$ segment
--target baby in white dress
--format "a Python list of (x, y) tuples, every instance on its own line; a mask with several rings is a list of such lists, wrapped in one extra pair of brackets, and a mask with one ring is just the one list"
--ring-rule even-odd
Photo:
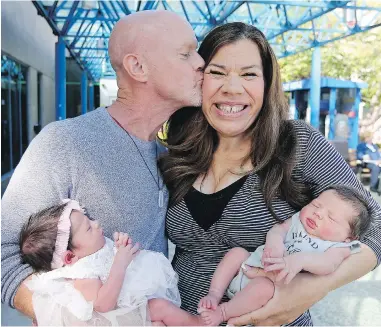
[[(104, 236), (103, 231), (97, 222), (89, 219), (76, 200), (64, 200), (62, 204), (45, 209), (31, 216), (21, 231), (20, 240), (20, 248), (23, 261), (29, 264), (39, 273), (27, 285), (33, 292), (33, 304), (38, 324), (50, 325), (57, 324), (63, 325), (76, 324), (91, 325), (106, 324), (111, 325), (142, 324), (149, 323), (149, 319), (137, 320), (128, 320), (140, 310), (147, 307), (150, 320), (157, 325), (198, 325), (202, 322), (199, 317), (190, 314), (180, 309), (180, 297), (177, 287), (178, 278), (167, 258), (161, 253), (143, 250), (139, 251), (139, 244), (134, 245), (130, 237), (124, 233), (114, 233), (114, 242)], [(47, 296), (49, 301), (39, 301)], [(74, 318), (68, 320), (67, 316)]]

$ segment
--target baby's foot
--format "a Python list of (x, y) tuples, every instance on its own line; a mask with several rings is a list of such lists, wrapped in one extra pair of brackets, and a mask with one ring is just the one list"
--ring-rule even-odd
[(211, 294), (208, 294), (208, 295), (202, 298), (201, 299), (198, 306), (198, 312), (200, 313), (204, 311), (204, 309), (215, 310), (217, 307), (219, 303), (220, 299), (219, 299), (215, 296)]
[(224, 320), (223, 313), (220, 305), (216, 308), (216, 310), (204, 310), (201, 314), (202, 319), (205, 325), (210, 326), (217, 326), (221, 324)]

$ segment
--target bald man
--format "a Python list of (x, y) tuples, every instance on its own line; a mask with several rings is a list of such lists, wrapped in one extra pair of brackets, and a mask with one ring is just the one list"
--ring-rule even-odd
[(100, 108), (82, 116), (52, 123), (45, 127), (29, 146), (15, 171), (2, 200), (2, 302), (14, 307), (30, 317), (34, 315), (31, 299), (32, 294), (23, 281), (34, 273), (29, 265), (20, 262), (18, 236), (22, 225), (31, 214), (43, 208), (59, 203), (61, 199), (69, 198), (77, 200), (86, 208), (89, 215), (100, 222), (107, 237), (112, 237), (114, 230), (128, 233), (134, 242), (139, 242), (142, 248), (167, 253), (167, 241), (164, 235), (164, 222), (167, 206), (168, 195), (155, 161), (162, 150), (156, 140), (156, 136), (163, 123), (178, 109), (185, 106), (197, 106), (201, 104), (201, 90), (203, 61), (196, 51), (197, 41), (190, 25), (176, 14), (166, 11), (144, 11), (124, 17), (115, 26), (110, 37), (109, 46), (110, 59), (117, 76), (118, 98), (109, 108)]

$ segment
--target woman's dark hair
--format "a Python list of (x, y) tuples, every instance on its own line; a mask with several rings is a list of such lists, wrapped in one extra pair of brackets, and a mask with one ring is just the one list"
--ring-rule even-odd
[[(271, 204), (274, 197), (279, 195), (295, 208), (300, 208), (309, 201), (306, 191), (306, 187), (295, 182), (291, 175), (295, 165), (297, 141), (293, 125), (288, 120), (288, 102), (283, 92), (279, 68), (275, 55), (263, 33), (255, 27), (239, 22), (225, 24), (214, 29), (206, 36), (199, 49), (199, 53), (205, 61), (206, 67), (220, 48), (244, 39), (250, 40), (258, 46), (262, 62), (265, 86), (263, 105), (255, 121), (247, 131), (252, 143), (251, 150), (246, 159), (250, 159), (254, 168), (253, 172), (259, 175), (261, 182), (261, 187), (266, 204), (273, 216), (277, 219)], [(209, 124), (200, 108), (193, 108), (187, 107), (175, 112), (170, 118), (167, 125), (167, 136), (166, 141), (169, 151), (159, 159), (159, 165), (165, 182), (170, 192), (170, 205), (176, 204), (184, 197), (200, 174), (206, 174), (211, 165), (214, 152), (217, 148), (219, 140), (216, 132)]]
[[(28, 220), (23, 226), (21, 231), (19, 240), (22, 262), (23, 263), (31, 265), (35, 271), (50, 271), (55, 247), (55, 243), (57, 238), (58, 224), (59, 219), (63, 212), (67, 204), (60, 204), (42, 210), (37, 213), (31, 215)], [(72, 250), (74, 248), (72, 244), (72, 237), (70, 234), (68, 246), (68, 250)]]

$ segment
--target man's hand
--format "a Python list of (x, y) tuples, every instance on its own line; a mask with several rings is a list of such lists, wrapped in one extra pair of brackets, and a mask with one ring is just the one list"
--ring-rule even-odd
[(32, 299), (32, 294), (33, 294), (25, 284), (25, 282), (31, 279), (32, 275), (31, 274), (25, 281), (20, 284), (20, 286), (17, 291), (14, 300), (14, 305), (17, 310), (21, 312), (25, 315), (33, 319), (35, 319), (34, 308), (33, 310)]
[[(275, 285), (275, 292), (273, 298), (263, 307), (255, 311), (239, 317), (230, 319), (228, 322), (229, 325), (249, 325), (272, 326), (286, 324), (293, 321), (307, 310), (314, 304), (320, 300), (328, 294), (329, 288), (325, 283), (325, 276), (321, 277), (314, 276), (308, 273), (300, 273), (287, 285)], [(251, 268), (245, 274), (250, 278), (260, 275), (264, 276), (264, 271), (257, 272), (257, 268)], [(270, 274), (268, 277), (272, 279), (274, 275)]]

